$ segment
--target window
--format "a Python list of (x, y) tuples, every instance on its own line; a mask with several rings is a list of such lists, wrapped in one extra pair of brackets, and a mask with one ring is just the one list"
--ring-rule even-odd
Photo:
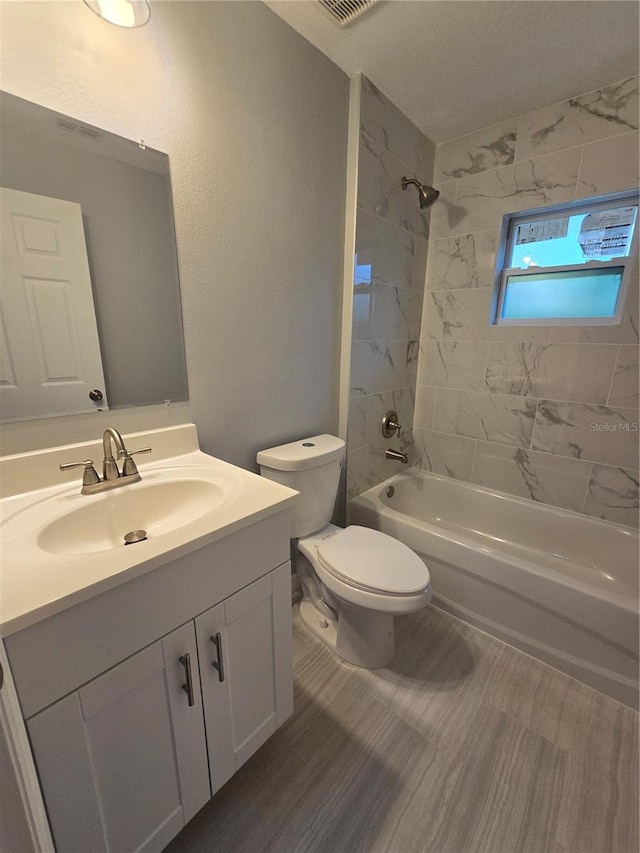
[(497, 256), (495, 290), (492, 323), (508, 325), (602, 325), (620, 323), (626, 290), (637, 251), (636, 227), (638, 215), (638, 196), (626, 193), (531, 211), (509, 214), (504, 217), (500, 245)]

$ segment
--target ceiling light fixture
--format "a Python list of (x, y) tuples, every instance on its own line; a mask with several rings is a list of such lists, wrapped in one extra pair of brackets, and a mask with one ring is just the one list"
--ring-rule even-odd
[(85, 4), (98, 16), (111, 23), (119, 26), (131, 28), (142, 26), (147, 23), (150, 17), (150, 7), (147, 0), (84, 0)]

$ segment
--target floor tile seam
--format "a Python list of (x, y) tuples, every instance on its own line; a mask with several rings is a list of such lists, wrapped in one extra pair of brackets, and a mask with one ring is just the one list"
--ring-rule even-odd
[(399, 701), (397, 697), (388, 694), (378, 695), (373, 695), (376, 702), (384, 707), (387, 712), (394, 717), (395, 721), (402, 723), (410, 727), (428, 745), (437, 749), (441, 748), (440, 744), (426, 736), (424, 732), (414, 724), (408, 715), (404, 712), (404, 707)]
[(510, 711), (503, 708), (495, 704), (491, 701), (487, 699), (486, 703), (492, 708), (508, 717), (512, 721), (519, 725), (529, 733), (534, 735), (544, 741), (555, 749), (564, 753), (567, 758), (573, 753), (578, 754), (578, 750), (571, 746), (557, 742), (539, 732), (522, 719), (518, 717)]
[(439, 612), (470, 629), (483, 635), (492, 641), (511, 650), (517, 656), (522, 656), (532, 661), (535, 665), (552, 671), (557, 675), (572, 682), (580, 688), (595, 694), (610, 703), (613, 703), (639, 716), (640, 712), (605, 694), (553, 666), (553, 665), (539, 659), (530, 654), (511, 645), (506, 641), (491, 635), (479, 628), (466, 622), (461, 618), (441, 608), (436, 604), (433, 603), (428, 606), (438, 609)]

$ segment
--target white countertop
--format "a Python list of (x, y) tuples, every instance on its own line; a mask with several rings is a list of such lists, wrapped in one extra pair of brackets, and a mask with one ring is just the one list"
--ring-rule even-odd
[[(0, 459), (0, 471), (6, 496), (0, 500), (0, 539), (2, 562), (0, 570), (0, 634), (6, 636), (141, 575), (289, 507), (298, 493), (272, 481), (202, 453), (197, 447), (197, 435), (193, 424), (125, 436), (129, 450), (147, 444), (157, 449), (148, 463), (138, 464), (142, 481), (96, 495), (80, 495), (80, 469), (73, 472), (73, 484), (50, 485), (60, 461), (90, 458), (98, 459), (95, 442), (81, 444)], [(60, 554), (41, 550), (36, 537), (28, 532), (22, 520), (41, 514), (43, 524), (71, 511), (88, 507), (90, 502), (113, 500), (126, 493), (128, 501), (135, 502), (136, 491), (159, 481), (167, 482), (195, 478), (222, 485), (225, 497), (221, 504), (176, 528), (136, 544), (87, 553)], [(44, 472), (44, 487), (36, 488), (38, 467)], [(24, 481), (32, 488), (16, 494), (17, 484)]]

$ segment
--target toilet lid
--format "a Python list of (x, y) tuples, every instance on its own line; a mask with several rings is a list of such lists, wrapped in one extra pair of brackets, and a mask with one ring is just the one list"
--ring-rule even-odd
[(415, 594), (424, 590), (430, 582), (428, 569), (418, 555), (401, 542), (376, 530), (353, 525), (329, 538), (318, 547), (318, 559), (323, 568), (350, 585), (364, 589), (392, 594)]

